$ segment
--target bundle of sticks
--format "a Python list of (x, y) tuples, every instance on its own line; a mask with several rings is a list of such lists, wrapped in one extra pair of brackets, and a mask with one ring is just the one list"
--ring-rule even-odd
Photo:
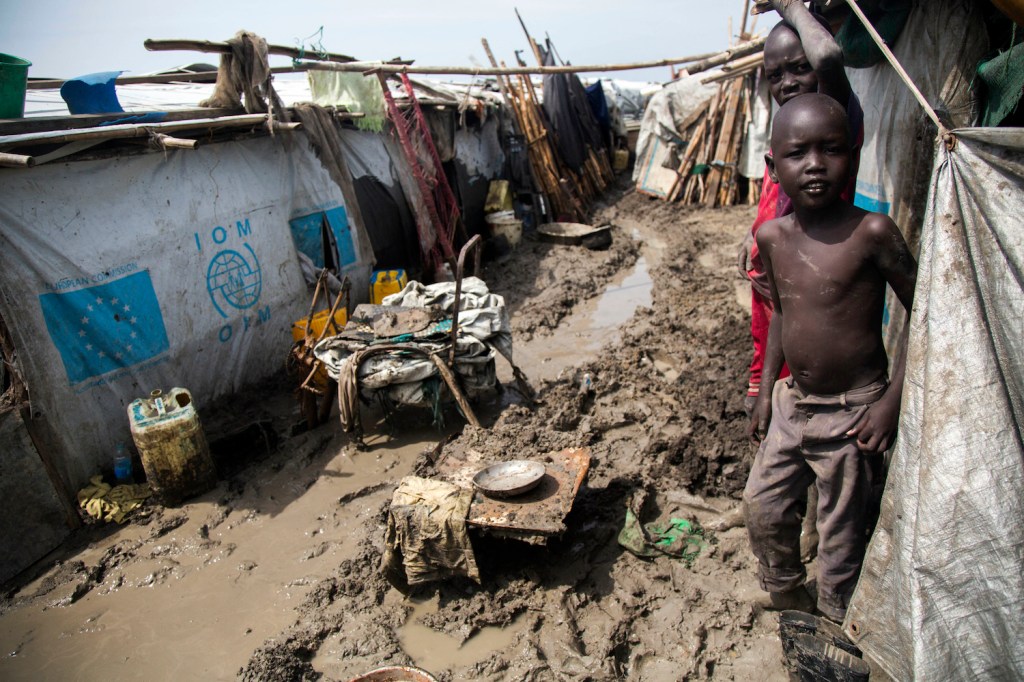
[[(607, 155), (588, 147), (588, 156), (578, 173), (564, 162), (553, 139), (532, 79), (527, 74), (497, 75), (499, 87), (513, 114), (516, 129), (524, 137), (533, 178), (539, 192), (548, 198), (553, 218), (560, 220), (579, 221), (585, 220), (592, 202), (598, 198), (615, 177)], [(493, 67), (497, 68), (498, 64), (485, 38), (482, 44)], [(503, 61), (500, 67), (507, 68)]]
[(734, 205), (740, 203), (757, 204), (760, 192), (760, 183), (752, 178), (741, 197), (738, 168), (742, 142), (752, 116), (751, 104), (755, 94), (755, 74), (760, 67), (761, 53), (730, 63), (731, 69), (704, 80), (719, 83), (718, 92), (684, 121), (678, 132), (686, 144), (676, 171), (677, 177), (665, 199), (710, 207)]

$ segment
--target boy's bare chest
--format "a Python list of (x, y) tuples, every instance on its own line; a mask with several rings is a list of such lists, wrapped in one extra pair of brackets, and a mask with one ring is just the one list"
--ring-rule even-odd
[(788, 240), (773, 251), (772, 258), (776, 286), (781, 298), (816, 299), (825, 304), (843, 299), (866, 285), (870, 286), (875, 278), (871, 275), (870, 260), (857, 244), (846, 241), (835, 243), (824, 243), (806, 239), (802, 240)]

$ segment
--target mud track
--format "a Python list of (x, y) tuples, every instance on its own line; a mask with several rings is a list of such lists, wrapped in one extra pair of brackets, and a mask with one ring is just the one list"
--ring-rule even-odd
[[(643, 521), (682, 515), (712, 527), (735, 505), (753, 453), (743, 434), (749, 319), (733, 264), (737, 244), (754, 216), (752, 207), (697, 212), (629, 193), (600, 210), (595, 221), (616, 224), (612, 247), (601, 252), (526, 240), (506, 262), (489, 264), (483, 277), (510, 303), (517, 353), (539, 391), (540, 405), (530, 408), (510, 390), (479, 410), (487, 428), (468, 427), (452, 412), (444, 435), (431, 430), (424, 415), (402, 413), (392, 425), (366, 417), (371, 449), (357, 452), (333, 424), (299, 436), (289, 436), (297, 412), (285, 388), (268, 384), (249, 414), (210, 412), (207, 429), (222, 433), (257, 424), (275, 438), (239, 439), (219, 458), (228, 476), (215, 491), (176, 510), (151, 507), (122, 529), (90, 528), (32, 578), (8, 590), (0, 619), (0, 640), (10, 654), (0, 664), (3, 679), (135, 677), (151, 679), (344, 680), (384, 664), (421, 665), (443, 680), (665, 680), (669, 679), (784, 680), (774, 617), (751, 604), (757, 586), (743, 528), (712, 533), (692, 567), (667, 556), (641, 560), (616, 542), (631, 496), (645, 497)], [(430, 476), (434, 459), (474, 450), (498, 461), (571, 447), (588, 447), (593, 459), (588, 480), (567, 520), (568, 532), (545, 547), (473, 535), (483, 584), (460, 580), (419, 588), (408, 599), (391, 588), (379, 573), (387, 505), (398, 479), (413, 472)], [(555, 371), (534, 361), (580, 310), (635, 267), (641, 257), (650, 262), (650, 305), (637, 308), (608, 344)], [(587, 374), (594, 390), (580, 389)]]

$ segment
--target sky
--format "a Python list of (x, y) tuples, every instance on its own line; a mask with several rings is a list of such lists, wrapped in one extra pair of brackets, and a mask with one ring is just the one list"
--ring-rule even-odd
[[(247, 0), (176, 0), (162, 3), (115, 0), (0, 0), (0, 52), (32, 61), (28, 77), (68, 78), (95, 72), (121, 70), (132, 76), (199, 61), (217, 64), (217, 55), (182, 51), (148, 52), (142, 42), (148, 38), (224, 41), (242, 29), (255, 32), (272, 44), (310, 47), (318, 39), (326, 50), (367, 60), (412, 59), (424, 66), (490, 66), (480, 40), (486, 37), (498, 61), (515, 64), (515, 50), (523, 50), (529, 64), (534, 63), (514, 11), (517, 7), (533, 37), (541, 41), (548, 34), (561, 58), (575, 64), (627, 63), (680, 57), (724, 50), (730, 43), (738, 33), (744, 0), (656, 0), (626, 3), (621, 0), (339, 0)], [(616, 77), (628, 80), (668, 81), (669, 67), (621, 72)], [(777, 20), (761, 17), (757, 26), (763, 33)], [(288, 57), (272, 57), (271, 66), (289, 66)]]

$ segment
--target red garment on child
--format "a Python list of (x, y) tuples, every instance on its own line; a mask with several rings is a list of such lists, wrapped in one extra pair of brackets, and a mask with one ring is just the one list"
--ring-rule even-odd
[[(768, 330), (772, 312), (772, 301), (752, 287), (751, 312), (751, 333), (753, 341), (754, 352), (750, 367), (750, 376), (748, 386), (748, 396), (758, 396), (766, 353)], [(779, 187), (769, 176), (766, 168), (763, 180), (757, 215), (751, 229), (754, 236), (761, 224), (776, 217)], [(759, 255), (756, 239), (751, 248), (751, 261), (752, 268), (748, 273), (749, 278), (764, 277), (764, 267)], [(783, 362), (779, 379), (789, 376), (788, 368)]]

